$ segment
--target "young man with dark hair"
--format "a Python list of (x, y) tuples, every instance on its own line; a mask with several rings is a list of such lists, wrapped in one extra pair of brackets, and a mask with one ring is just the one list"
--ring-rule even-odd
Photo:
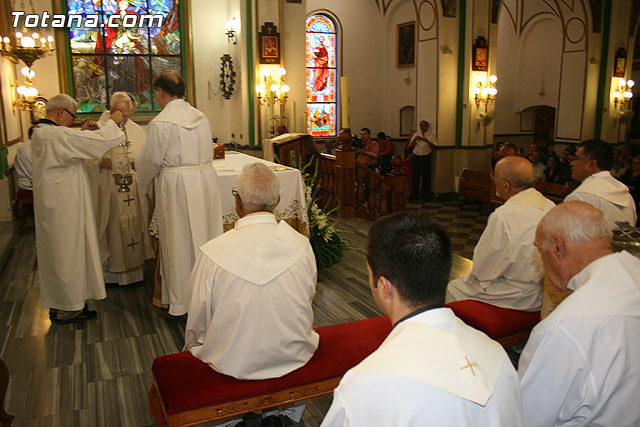
[(637, 217), (635, 205), (627, 187), (611, 175), (610, 171), (613, 161), (613, 149), (607, 142), (600, 140), (588, 140), (578, 144), (578, 149), (572, 163), (572, 177), (581, 182), (580, 186), (565, 198), (565, 201), (580, 200), (588, 203), (600, 210), (603, 214), (611, 229), (616, 228), (615, 221), (626, 221), (632, 225), (636, 223)]
[(522, 422), (519, 385), (516, 373), (502, 347), (483, 334), (460, 321), (449, 308), (443, 307), (447, 282), (452, 262), (450, 238), (441, 227), (430, 222), (425, 214), (403, 212), (379, 219), (370, 229), (367, 250), (370, 287), (375, 301), (395, 327), (377, 351), (346, 373), (334, 394), (334, 401), (321, 426), (410, 426), (468, 425), (471, 419), (475, 425), (497, 425), (520, 426)]

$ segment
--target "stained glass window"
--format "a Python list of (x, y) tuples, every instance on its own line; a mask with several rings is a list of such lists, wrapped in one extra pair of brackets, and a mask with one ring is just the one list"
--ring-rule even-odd
[(337, 91), (336, 80), (338, 76), (336, 63), (337, 53), (337, 37), (336, 26), (332, 19), (322, 14), (316, 14), (307, 18), (306, 25), (306, 89), (307, 111), (307, 134), (320, 137), (337, 135)]
[(178, 0), (104, 0), (98, 1), (66, 0), (67, 12), (73, 23), (69, 31), (69, 53), (71, 70), (70, 93), (78, 102), (78, 113), (101, 112), (109, 102), (111, 94), (117, 91), (127, 91), (133, 94), (137, 101), (137, 112), (157, 113), (160, 109), (155, 101), (152, 86), (153, 79), (162, 71), (173, 70), (183, 74), (182, 30)]

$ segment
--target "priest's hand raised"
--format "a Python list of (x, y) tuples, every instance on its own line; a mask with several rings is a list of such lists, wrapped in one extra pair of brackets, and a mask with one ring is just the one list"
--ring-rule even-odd
[(111, 113), (110, 118), (112, 120), (117, 124), (120, 124), (124, 122), (124, 118), (121, 112), (119, 111), (115, 111)]
[(96, 121), (95, 120), (87, 119), (82, 124), (81, 129), (84, 130), (95, 130), (99, 129), (99, 126), (98, 126)]

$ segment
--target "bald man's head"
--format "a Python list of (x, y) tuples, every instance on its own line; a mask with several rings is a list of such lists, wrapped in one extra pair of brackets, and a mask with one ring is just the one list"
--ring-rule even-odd
[(495, 173), (496, 177), (507, 181), (518, 191), (533, 187), (535, 182), (534, 177), (533, 166), (526, 158), (513, 156), (508, 156), (503, 158), (496, 164)]
[(153, 90), (161, 89), (170, 96), (174, 98), (183, 98), (185, 95), (185, 83), (182, 77), (176, 72), (172, 70), (168, 70), (170, 71), (165, 71), (158, 75), (153, 82)]

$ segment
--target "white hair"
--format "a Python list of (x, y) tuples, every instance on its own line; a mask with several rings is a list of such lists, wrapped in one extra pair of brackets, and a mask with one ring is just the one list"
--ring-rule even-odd
[(612, 233), (602, 213), (596, 208), (586, 202), (578, 201), (569, 201), (560, 204), (549, 211), (541, 220), (538, 226), (542, 239), (543, 249), (548, 249), (551, 240), (554, 235), (563, 237), (575, 245), (583, 244), (594, 240), (611, 239)]
[(262, 211), (273, 212), (279, 200), (280, 190), (280, 182), (276, 173), (263, 163), (254, 163), (243, 166), (243, 169), (236, 182), (236, 189), (242, 201), (243, 206), (247, 212), (253, 212)]
[(110, 102), (110, 107), (112, 110), (118, 101), (124, 100), (129, 106), (132, 111), (133, 109), (133, 104), (131, 100), (131, 98), (127, 92), (123, 91), (117, 91), (119, 92), (115, 92), (111, 95)]
[(67, 94), (60, 94), (51, 98), (47, 101), (46, 110), (47, 113), (57, 110), (61, 108), (64, 108), (72, 112), (76, 110), (77, 103), (72, 97)]

